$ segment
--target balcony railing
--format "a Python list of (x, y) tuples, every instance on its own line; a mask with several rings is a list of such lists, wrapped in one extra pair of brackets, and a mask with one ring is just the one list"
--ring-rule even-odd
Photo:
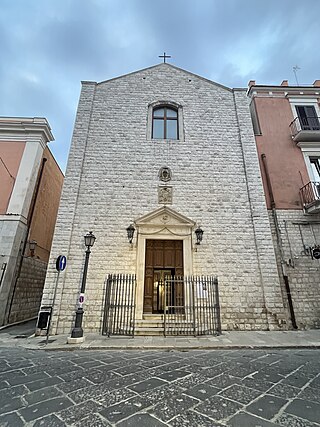
[(291, 132), (292, 137), (295, 142), (305, 141), (308, 142), (316, 141), (320, 141), (320, 124), (319, 117), (315, 116), (311, 117), (296, 117), (289, 125)]
[(304, 207), (307, 213), (316, 213), (320, 212), (320, 182), (313, 182), (311, 181), (301, 188), (300, 191), (301, 199)]

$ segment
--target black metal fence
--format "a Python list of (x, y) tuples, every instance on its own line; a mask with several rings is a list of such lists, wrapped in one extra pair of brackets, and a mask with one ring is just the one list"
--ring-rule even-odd
[(106, 279), (105, 311), (103, 322), (102, 334), (109, 336), (112, 335), (121, 335), (134, 336), (135, 299), (136, 289), (136, 276), (131, 274), (109, 274)]
[[(162, 281), (157, 283), (158, 313), (163, 319), (163, 336), (184, 336), (217, 335), (221, 334), (220, 307), (219, 301), (218, 278), (211, 276), (192, 276), (186, 277), (168, 276)], [(106, 283), (105, 311), (102, 334), (107, 335), (121, 335), (134, 336), (135, 328), (135, 305), (136, 279), (135, 275), (116, 274), (107, 276)]]
[(218, 278), (211, 276), (199, 276), (181, 277), (174, 276), (168, 277), (164, 281), (164, 335), (184, 336), (215, 335), (221, 334), (220, 308), (218, 286)]

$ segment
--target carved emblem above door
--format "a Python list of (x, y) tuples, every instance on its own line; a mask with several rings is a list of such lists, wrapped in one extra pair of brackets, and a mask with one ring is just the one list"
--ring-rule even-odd
[(172, 175), (171, 171), (169, 167), (162, 167), (159, 171), (159, 179), (164, 182), (168, 182), (172, 179)]
[(173, 192), (173, 190), (171, 186), (159, 186), (158, 189), (158, 203), (165, 204), (172, 204)]

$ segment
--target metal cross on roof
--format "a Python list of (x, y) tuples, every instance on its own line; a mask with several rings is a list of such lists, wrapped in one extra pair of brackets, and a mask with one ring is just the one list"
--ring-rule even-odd
[(166, 58), (171, 58), (171, 56), (167, 55), (166, 54), (164, 51), (164, 55), (161, 55), (158, 57), (163, 58), (163, 62), (166, 63)]

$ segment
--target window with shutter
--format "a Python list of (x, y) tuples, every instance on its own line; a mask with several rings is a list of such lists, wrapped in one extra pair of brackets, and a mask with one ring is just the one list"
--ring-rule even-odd
[(314, 106), (296, 106), (296, 108), (302, 130), (320, 130), (319, 118), (317, 116), (316, 111)]

